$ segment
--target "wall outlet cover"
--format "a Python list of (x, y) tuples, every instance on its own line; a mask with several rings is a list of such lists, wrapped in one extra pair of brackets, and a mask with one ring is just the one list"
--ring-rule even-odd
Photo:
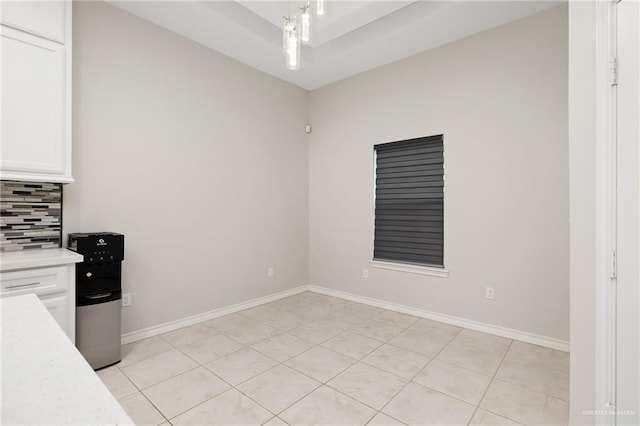
[(486, 298), (490, 300), (493, 300), (494, 298), (494, 288), (492, 287), (486, 287)]

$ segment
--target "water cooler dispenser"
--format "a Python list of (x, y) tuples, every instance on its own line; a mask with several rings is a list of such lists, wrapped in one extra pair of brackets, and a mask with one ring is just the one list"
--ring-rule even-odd
[(69, 233), (68, 248), (84, 256), (84, 261), (76, 264), (76, 347), (95, 370), (118, 363), (121, 359), (121, 265), (124, 258), (124, 235), (110, 232), (99, 232), (95, 233)]

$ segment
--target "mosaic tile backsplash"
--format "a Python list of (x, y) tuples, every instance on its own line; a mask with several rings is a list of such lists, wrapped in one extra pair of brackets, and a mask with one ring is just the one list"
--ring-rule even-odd
[(4, 252), (39, 248), (55, 248), (60, 247), (62, 218), (61, 214), (62, 200), (62, 184), (52, 183), (39, 183), (4, 181), (0, 181), (0, 252)]

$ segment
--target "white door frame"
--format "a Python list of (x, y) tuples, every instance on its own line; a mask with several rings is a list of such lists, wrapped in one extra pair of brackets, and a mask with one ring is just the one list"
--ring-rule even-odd
[(596, 346), (595, 361), (595, 394), (596, 424), (615, 425), (616, 383), (616, 303), (615, 254), (617, 245), (616, 238), (616, 133), (615, 119), (616, 91), (612, 79), (616, 54), (615, 25), (615, 10), (616, 0), (596, 1), (596, 121), (595, 125), (596, 149), (595, 157), (596, 175), (595, 213), (596, 229), (596, 319), (595, 342)]
[(640, 421), (640, 263), (640, 174), (639, 169), (640, 151), (639, 147), (640, 133), (640, 0), (619, 0), (616, 8), (617, 24), (617, 54), (619, 61), (619, 77), (616, 92), (617, 183), (618, 201), (617, 210), (618, 255), (617, 310), (617, 387), (616, 403), (617, 425), (638, 425)]

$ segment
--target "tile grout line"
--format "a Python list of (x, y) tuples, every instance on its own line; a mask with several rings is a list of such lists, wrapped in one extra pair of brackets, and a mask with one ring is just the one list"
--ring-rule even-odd
[[(467, 424), (469, 424), (476, 414), (481, 404), (489, 389), (494, 382), (496, 376), (499, 370), (507, 356), (508, 353), (513, 343), (513, 339), (510, 339), (509, 345), (504, 353), (500, 362), (494, 373), (491, 377), (491, 379), (477, 405), (472, 416)], [(510, 420), (514, 422), (514, 420), (500, 414), (501, 416)], [(486, 410), (492, 412), (491, 410)], [(495, 413), (494, 414), (499, 415)], [(520, 422), (515, 422), (518, 423)]]
[[(563, 402), (568, 405), (569, 401), (548, 394), (540, 391), (529, 388), (520, 384), (513, 383), (505, 380), (496, 378), (498, 372), (503, 363), (506, 359), (508, 354), (511, 347), (514, 342), (521, 342), (514, 339), (512, 339), (511, 343), (508, 349), (505, 353), (504, 357), (495, 373), (489, 386), (495, 382), (503, 383), (520, 389), (529, 392), (544, 396), (545, 398), (545, 408), (548, 403), (549, 398), (553, 398)], [(506, 418), (519, 424), (523, 424), (521, 422), (509, 418), (503, 414), (495, 412), (488, 408), (482, 408), (485, 410), (499, 416)], [(561, 370), (557, 369), (542, 367), (549, 370), (562, 372), (568, 375), (569, 374)], [(522, 367), (527, 366), (527, 363), (516, 363)], [(556, 351), (554, 349), (544, 348), (549, 350)], [(529, 343), (523, 342), (528, 345), (534, 345)], [(486, 395), (486, 391), (484, 397)]]
[[(207, 372), (213, 375), (224, 383), (229, 386), (229, 388), (185, 410), (171, 417), (172, 418), (166, 420), (170, 422), (171, 419), (175, 419), (177, 417), (198, 406), (203, 404), (221, 395), (234, 388), (233, 386), (221, 377), (216, 374), (208, 369), (202, 364), (198, 361), (194, 359), (176, 347), (175, 349), (199, 365), (192, 369), (185, 372), (172, 377), (157, 384), (166, 382), (189, 372), (195, 370), (199, 368), (203, 368)], [(216, 359), (219, 359), (243, 349), (242, 348)], [(164, 417), (164, 414), (158, 407), (158, 409)]]
[[(265, 370), (246, 380), (239, 383), (235, 386), (216, 374), (200, 363), (186, 354), (183, 354), (196, 362), (201, 367), (218, 378), (225, 383), (231, 387), (222, 392), (197, 404), (178, 414), (174, 416), (167, 420), (169, 422), (179, 416), (208, 402), (214, 399), (231, 390), (235, 390), (249, 399), (268, 412), (272, 414), (274, 413), (265, 407), (257, 401), (256, 401), (248, 395), (243, 392), (236, 387), (250, 380), (254, 377), (272, 369), (278, 366), (280, 364), (277, 364), (272, 367)], [(237, 352), (244, 349), (250, 349), (255, 350), (248, 346), (242, 342), (236, 340), (226, 334), (220, 333), (220, 335), (223, 335), (232, 339), (243, 345), (243, 348), (231, 352), (213, 360), (206, 362), (207, 364), (216, 360), (224, 358)], [(177, 347), (176, 349), (183, 353)], [(268, 421), (274, 417), (270, 417)], [(253, 321), (257, 323), (257, 321)]]
[(383, 411), (401, 392), (405, 390), (410, 383), (414, 383), (413, 381), (417, 375), (421, 372), (446, 348), (461, 332), (465, 328), (460, 328), (456, 334), (426, 363), (419, 371), (415, 373), (399, 391), (390, 398), (384, 406), (379, 410), (378, 414), (383, 414), (392, 418), (395, 420), (399, 421), (404, 424), (405, 423), (388, 414), (383, 412)]
[[(228, 382), (224, 379), (208, 369), (201, 364), (200, 366), (218, 378), (230, 387), (224, 391), (216, 395), (198, 403), (184, 411), (172, 417), (167, 421), (170, 421), (181, 415), (206, 403), (230, 391), (231, 390), (235, 390), (243, 395), (271, 414), (273, 414), (272, 411), (263, 406), (248, 395), (247, 395), (235, 386)], [(258, 375), (270, 370), (271, 369), (276, 367), (276, 365), (262, 372), (258, 373)], [(248, 381), (252, 379), (250, 378), (238, 384), (239, 385)], [(233, 352), (228, 355), (235, 353), (243, 349), (239, 349), (238, 351)], [(217, 359), (224, 358), (226, 355), (224, 356)]]
[[(303, 372), (298, 370), (294, 367), (287, 365), (284, 363), (311, 350), (318, 347), (322, 347), (321, 344), (335, 337), (335, 335), (318, 344), (313, 342), (306, 341), (315, 345), (300, 353), (284, 361), (280, 362), (276, 360), (279, 363), (271, 368), (252, 377), (237, 385), (245, 383), (262, 374), (279, 366), (283, 366), (292, 370), (320, 384), (309, 392), (300, 397), (300, 398), (277, 413), (274, 413), (274, 416), (280, 418), (279, 415), (283, 413), (287, 410), (292, 407), (303, 399), (323, 386), (327, 386), (327, 382), (352, 366), (347, 367), (336, 374), (326, 381), (323, 382)], [(273, 413), (272, 411), (256, 401), (260, 406)], [(245, 395), (252, 399), (249, 395)], [(263, 354), (267, 357), (269, 355)]]
[[(133, 382), (125, 372), (116, 364), (116, 366), (129, 382), (137, 389), (137, 393), (139, 393), (144, 399), (148, 401), (151, 406), (156, 409), (159, 414), (163, 417), (164, 421), (169, 422), (169, 419), (162, 412), (144, 393), (138, 386), (137, 384)], [(133, 394), (127, 395), (121, 398), (121, 399), (135, 394), (134, 392)], [(120, 399), (116, 399), (116, 401), (120, 402)], [(158, 425), (160, 424), (162, 423), (158, 423)]]

